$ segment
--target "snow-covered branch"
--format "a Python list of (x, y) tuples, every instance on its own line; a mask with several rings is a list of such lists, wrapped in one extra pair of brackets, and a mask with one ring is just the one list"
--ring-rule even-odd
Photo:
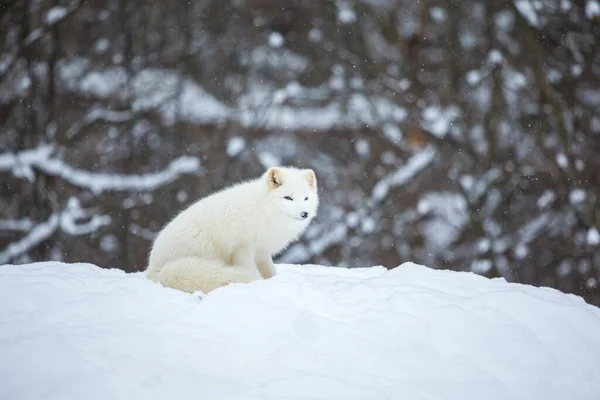
[(167, 168), (158, 172), (136, 175), (127, 175), (100, 173), (96, 173), (72, 167), (64, 161), (52, 157), (53, 146), (40, 146), (30, 150), (26, 150), (15, 155), (10, 153), (0, 154), (0, 171), (10, 170), (17, 176), (24, 176), (33, 181), (34, 176), (33, 169), (37, 169), (49, 175), (59, 177), (75, 186), (89, 190), (96, 194), (108, 191), (114, 191), (153, 190), (174, 180), (181, 175), (199, 170), (200, 162), (197, 157), (183, 156), (178, 158), (171, 162)]
[(48, 220), (35, 226), (25, 237), (18, 241), (14, 242), (7, 246), (4, 250), (0, 252), (0, 265), (5, 264), (16, 257), (27, 252), (46, 240), (55, 233), (59, 225), (60, 219), (58, 214), (52, 214)]
[[(79, 201), (74, 196), (68, 200), (67, 208), (60, 214), (60, 228), (66, 233), (72, 236), (78, 236), (88, 234), (98, 230), (100, 228), (110, 224), (111, 220), (110, 216), (104, 215), (92, 214), (94, 210), (81, 208)], [(87, 222), (80, 222), (81, 219)]]
[(394, 171), (379, 181), (373, 188), (371, 197), (374, 202), (377, 203), (381, 202), (387, 195), (392, 188), (402, 187), (408, 183), (418, 174), (430, 165), (434, 160), (437, 153), (433, 147), (429, 147), (424, 150), (414, 155), (403, 165), (399, 167)]
[(3, 251), (0, 251), (0, 265), (8, 262), (16, 257), (25, 253), (42, 243), (53, 235), (59, 229), (72, 236), (78, 236), (88, 234), (97, 230), (102, 227), (110, 224), (111, 220), (109, 216), (103, 215), (93, 214), (94, 210), (81, 208), (79, 201), (75, 198), (70, 198), (65, 209), (61, 212), (54, 213), (45, 221), (34, 226), (32, 220), (10, 221), (0, 221), (0, 230), (4, 227), (11, 228), (24, 227), (29, 226), (29, 233), (21, 239), (8, 245)]
[(133, 113), (129, 110), (119, 111), (109, 110), (102, 108), (94, 108), (82, 120), (75, 123), (68, 129), (67, 136), (70, 140), (75, 136), (80, 133), (82, 129), (99, 121), (115, 123), (124, 122), (133, 118)]
[[(10, 55), (6, 62), (0, 63), (0, 78), (7, 74), (18, 61), (23, 53), (24, 49), (34, 44), (47, 34), (54, 26), (79, 9), (84, 0), (76, 0), (67, 6), (56, 6), (47, 11), (44, 16), (42, 27), (36, 29), (30, 32), (23, 40), (22, 44), (15, 53)], [(11, 6), (10, 4), (4, 6), (4, 10), (0, 9), (0, 14)]]
[(511, 3), (518, 12), (531, 26), (535, 27), (539, 27), (541, 22), (539, 12), (542, 6), (542, 3), (535, 2), (528, 0), (517, 0)]
[(132, 223), (130, 226), (129, 231), (133, 234), (137, 236), (147, 240), (151, 242), (156, 238), (157, 233), (153, 231), (150, 229), (144, 228), (136, 224)]
[(31, 32), (24, 40), (24, 46), (29, 46), (41, 38), (48, 30), (68, 16), (76, 11), (80, 7), (84, 0), (78, 0), (65, 7), (63, 6), (57, 6), (50, 9), (46, 14), (44, 20), (44, 24), (42, 28), (39, 28)]
[(34, 225), (33, 221), (28, 218), (18, 220), (16, 219), (4, 219), (0, 220), (0, 231), (24, 232), (30, 231)]

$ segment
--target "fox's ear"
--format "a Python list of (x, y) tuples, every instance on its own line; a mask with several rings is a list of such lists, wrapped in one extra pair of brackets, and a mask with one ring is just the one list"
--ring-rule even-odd
[(313, 189), (315, 189), (317, 184), (316, 180), (316, 176), (313, 170), (311, 169), (309, 169), (304, 171), (304, 175), (308, 182), (310, 187)]
[(283, 173), (282, 173), (281, 169), (280, 169), (276, 167), (272, 167), (267, 170), (266, 174), (268, 187), (269, 191), (273, 190), (277, 188), (282, 185), (282, 177)]

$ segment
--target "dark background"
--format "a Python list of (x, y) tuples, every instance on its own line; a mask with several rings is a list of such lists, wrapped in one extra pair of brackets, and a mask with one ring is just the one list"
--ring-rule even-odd
[(54, 0), (2, 1), (0, 11), (0, 264), (47, 260), (80, 261), (132, 271), (143, 270), (154, 235), (173, 215), (196, 199), (237, 180), (256, 176), (272, 165), (285, 164), (314, 168), (319, 180), (321, 209), (306, 235), (279, 258), (278, 262), (315, 263), (343, 267), (382, 265), (392, 268), (407, 260), (438, 268), (470, 271), (511, 281), (552, 287), (584, 296), (589, 303), (600, 304), (599, 190), (600, 180), (600, 7), (596, 0), (580, 1), (305, 0), (81, 1)]

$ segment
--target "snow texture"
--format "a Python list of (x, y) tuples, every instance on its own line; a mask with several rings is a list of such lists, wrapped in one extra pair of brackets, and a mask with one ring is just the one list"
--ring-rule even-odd
[(278, 275), (273, 279), (229, 286), (210, 293), (202, 299), (152, 283), (140, 273), (128, 274), (116, 269), (101, 269), (92, 265), (50, 262), (0, 268), (0, 398), (5, 399), (182, 399), (262, 399), (329, 399), (562, 400), (567, 399), (596, 400), (600, 383), (600, 310), (584, 302), (581, 298), (549, 289), (487, 279), (474, 274), (432, 270), (409, 262), (389, 271), (381, 267), (354, 269), (278, 265)]

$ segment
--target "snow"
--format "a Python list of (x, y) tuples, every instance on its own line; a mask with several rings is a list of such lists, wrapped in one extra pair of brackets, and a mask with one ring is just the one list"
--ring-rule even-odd
[[(546, 229), (551, 221), (550, 214), (542, 214), (535, 217), (529, 221), (520, 229), (519, 234), (519, 244), (522, 245), (530, 243)], [(520, 249), (517, 254), (524, 254)]]
[(310, 41), (316, 43), (320, 42), (323, 38), (323, 32), (321, 29), (317, 28), (311, 28), (308, 35)]
[(332, 93), (345, 87), (346, 79), (343, 75), (343, 68), (339, 65), (332, 68), (332, 76), (326, 85), (318, 87), (310, 87), (302, 86), (296, 81), (291, 82), (282, 88), (274, 88), (270, 85), (258, 84), (254, 83), (247, 93), (239, 97), (236, 107), (232, 107), (231, 119), (240, 123), (245, 127), (267, 127), (274, 130), (303, 130), (326, 131), (334, 127), (381, 126), (387, 123), (395, 123), (405, 120), (408, 116), (408, 110), (381, 96), (366, 96), (360, 93), (354, 93), (350, 95), (347, 101), (334, 100), (330, 102), (324, 102)]
[[(60, 226), (63, 231), (72, 236), (85, 235), (97, 231), (98, 229), (111, 223), (111, 218), (107, 215), (90, 214), (90, 210), (83, 209), (77, 198), (71, 197), (68, 201), (67, 206), (60, 215)], [(85, 220), (85, 223), (80, 223), (79, 220)]]
[(588, 0), (586, 3), (585, 10), (585, 14), (587, 18), (592, 19), (600, 17), (600, 3), (596, 0)]
[(393, 124), (388, 123), (383, 125), (382, 130), (383, 135), (391, 142), (397, 145), (401, 142), (403, 137), (402, 132), (398, 126), (394, 124)]
[(438, 7), (433, 7), (429, 9), (429, 13), (432, 19), (437, 23), (442, 23), (446, 20), (448, 16), (447, 12), (444, 8)]
[(569, 195), (569, 199), (572, 205), (573, 204), (579, 204), (586, 200), (586, 193), (583, 189), (575, 188), (570, 191)]
[(489, 239), (487, 238), (482, 238), (477, 241), (477, 245), (476, 245), (478, 253), (486, 253), (491, 247), (491, 243)]
[(58, 214), (52, 214), (48, 220), (35, 226), (33, 229), (31, 229), (25, 237), (19, 240), (11, 242), (7, 247), (0, 252), (0, 265), (5, 263), (17, 256), (23, 254), (49, 238), (58, 228), (60, 221)]
[[(335, 100), (327, 103), (323, 100), (331, 99), (333, 92), (346, 88), (346, 78), (361, 91), (363, 84), (355, 77), (345, 78), (343, 67), (333, 68), (330, 83), (317, 87), (303, 87), (296, 81), (289, 82), (284, 88), (275, 88), (271, 85), (254, 82), (245, 93), (237, 98), (236, 104), (228, 105), (203, 88), (193, 79), (171, 69), (147, 68), (131, 74), (122, 66), (113, 66), (105, 68), (92, 67), (90, 60), (82, 57), (58, 60), (57, 67), (61, 87), (86, 97), (106, 99), (116, 96), (131, 96), (132, 110), (123, 111), (97, 110), (95, 115), (86, 116), (82, 122), (76, 122), (69, 134), (77, 133), (95, 118), (109, 121), (114, 118), (132, 119), (136, 114), (153, 109), (159, 112), (165, 125), (171, 126), (178, 120), (201, 124), (219, 123), (229, 119), (249, 128), (258, 127), (277, 130), (302, 129), (326, 131), (334, 127), (381, 126), (387, 123), (398, 123), (408, 118), (408, 111), (386, 97), (353, 93), (348, 101)], [(284, 48), (273, 49), (273, 45), (279, 45), (279, 34), (275, 32), (269, 36), (270, 46), (256, 48), (252, 53), (252, 63), (259, 67), (282, 69), (297, 73), (305, 72), (311, 64), (308, 60)], [(455, 117), (456, 108), (443, 111), (448, 115), (441, 115), (442, 121), (435, 126), (447, 126)], [(100, 51), (104, 49), (104, 44), (99, 41)]]
[(486, 259), (476, 259), (472, 261), (471, 266), (471, 271), (481, 274), (482, 274), (486, 273), (492, 269), (493, 265), (491, 261)]
[(281, 160), (278, 155), (268, 151), (263, 151), (258, 154), (258, 157), (260, 162), (265, 169), (278, 166), (282, 164)]
[(115, 235), (109, 234), (107, 234), (102, 236), (99, 243), (100, 247), (100, 249), (106, 253), (110, 253), (115, 252), (118, 248), (118, 239)]
[(14, 220), (8, 219), (4, 219), (0, 220), (0, 230), (2, 231), (25, 232), (27, 232), (32, 229), (33, 225), (33, 221), (28, 218), (24, 218), (26, 219)]
[(351, 24), (357, 21), (357, 17), (355, 11), (351, 7), (351, 5), (346, 2), (337, 2), (338, 11), (337, 14), (337, 20), (342, 24)]
[(540, 21), (537, 13), (535, 9), (536, 3), (535, 1), (527, 0), (516, 0), (514, 3), (517, 9), (522, 16), (525, 17), (529, 24), (536, 27), (540, 25)]
[(582, 66), (578, 64), (573, 64), (570, 69), (571, 73), (574, 77), (579, 77), (581, 74), (583, 69)]
[(462, 48), (466, 50), (472, 50), (475, 46), (476, 45), (478, 40), (478, 36), (472, 32), (468, 30), (467, 31), (468, 27), (464, 27), (462, 32), (459, 37), (459, 41), (461, 45)]
[(512, 12), (507, 10), (497, 12), (494, 16), (494, 22), (497, 28), (498, 28), (502, 31), (506, 31), (507, 32), (511, 30), (514, 25), (515, 20), (514, 16)]
[(114, 67), (100, 71), (92, 71), (83, 77), (79, 84), (79, 87), (82, 92), (101, 98), (107, 98), (116, 94), (127, 84), (127, 74), (125, 69), (121, 67)]
[(376, 228), (376, 223), (374, 219), (370, 218), (367, 218), (362, 221), (361, 226), (361, 230), (365, 233), (369, 234), (374, 232)]
[(271, 46), (259, 46), (251, 50), (250, 55), (251, 62), (254, 64), (255, 68), (263, 68), (281, 70), (287, 70), (291, 73), (298, 73), (304, 71), (309, 68), (310, 62), (308, 58), (304, 56), (284, 48), (273, 49)]
[(368, 157), (370, 153), (370, 147), (369, 142), (363, 139), (360, 139), (356, 141), (355, 145), (355, 149), (356, 151), (359, 155), (364, 157)]
[(333, 91), (341, 91), (345, 89), (345, 80), (343, 75), (334, 73), (329, 80), (329, 85)]
[(423, 110), (421, 121), (422, 126), (438, 137), (443, 137), (448, 133), (453, 123), (460, 115), (460, 109), (454, 106), (443, 108), (436, 106), (429, 106)]
[(58, 72), (62, 82), (68, 90), (103, 99), (118, 95), (123, 95), (123, 90), (129, 85), (133, 112), (142, 112), (154, 108), (161, 112), (164, 122), (168, 125), (174, 123), (176, 115), (183, 121), (195, 123), (207, 123), (220, 122), (230, 115), (231, 111), (228, 107), (202, 88), (192, 79), (188, 78), (173, 70), (157, 68), (148, 68), (140, 71), (129, 77), (126, 68), (117, 66), (87, 71), (90, 67), (90, 60), (79, 57), (66, 60), (61, 60), (58, 64)]
[(556, 157), (557, 164), (564, 169), (564, 168), (568, 167), (568, 159), (565, 154), (561, 153), (558, 153)]
[(414, 178), (419, 173), (429, 166), (434, 160), (437, 153), (434, 148), (430, 147), (414, 155), (403, 165), (399, 167), (393, 172), (382, 179), (375, 185), (372, 191), (372, 199), (376, 202), (380, 202), (384, 200), (391, 189), (404, 186)]
[(516, 259), (521, 260), (528, 256), (529, 255), (529, 251), (528, 247), (524, 244), (520, 243), (514, 248), (513, 253)]
[(64, 7), (58, 6), (52, 8), (46, 13), (45, 17), (45, 21), (47, 25), (51, 25), (55, 24), (64, 18), (68, 13), (68, 9)]
[(390, 271), (380, 267), (354, 269), (277, 265), (278, 275), (273, 279), (245, 284), (234, 284), (208, 294), (204, 299), (153, 284), (140, 273), (128, 274), (116, 269), (101, 269), (93, 265), (46, 262), (15, 266), (0, 266), (0, 365), (1, 399), (107, 399), (112, 398), (175, 399), (433, 399), (458, 400), (563, 399), (596, 400), (600, 376), (600, 310), (584, 302), (581, 298), (549, 289), (509, 283), (468, 273), (437, 271), (408, 262)]
[(334, 104), (318, 108), (308, 107), (301, 109), (294, 107), (285, 106), (279, 107), (267, 107), (261, 114), (257, 114), (257, 110), (253, 106), (247, 110), (242, 110), (239, 120), (245, 127), (260, 126), (264, 126), (273, 129), (298, 129), (302, 128), (323, 131), (333, 127), (342, 120), (343, 116), (338, 106)]
[(600, 242), (600, 234), (598, 230), (594, 227), (589, 229), (586, 236), (586, 240), (589, 246), (597, 246)]
[(71, 236), (75, 236), (84, 235), (98, 230), (98, 229), (111, 223), (111, 219), (108, 215), (96, 214), (90, 209), (83, 209), (76, 198), (70, 197), (64, 210), (51, 214), (47, 220), (36, 224), (30, 220), (15, 221), (11, 224), (7, 221), (0, 221), (0, 227), (3, 226), (2, 222), (10, 227), (17, 228), (27, 226), (26, 235), (18, 240), (11, 243), (4, 249), (0, 253), (0, 265), (5, 263), (25, 253), (46, 240), (51, 236), (59, 229)]
[(346, 225), (351, 228), (355, 228), (359, 224), (360, 220), (360, 215), (356, 212), (351, 212), (347, 214), (346, 219)]
[(100, 54), (104, 54), (109, 48), (110, 44), (109, 40), (105, 38), (102, 38), (95, 41), (94, 45), (94, 49), (96, 52)]
[(188, 199), (188, 193), (184, 190), (178, 190), (177, 195), (176, 193), (176, 198), (178, 202), (183, 203), (187, 201)]
[(504, 68), (502, 72), (506, 87), (514, 91), (520, 90), (526, 88), (528, 84), (527, 77), (522, 73), (512, 68)]
[(489, 53), (487, 59), (488, 63), (493, 66), (496, 65), (500, 64), (503, 60), (504, 58), (501, 52), (497, 49), (492, 49)]
[(187, 79), (183, 81), (183, 91), (179, 102), (180, 112), (180, 117), (189, 122), (198, 123), (208, 123), (225, 120), (230, 111), (227, 107), (199, 86), (196, 82), (191, 79)]
[(542, 194), (537, 201), (537, 206), (540, 208), (545, 208), (549, 206), (555, 201), (556, 197), (556, 196), (555, 192), (549, 189), (546, 189)]
[(572, 7), (572, 3), (571, 0), (561, 0), (560, 3), (560, 5), (561, 11), (565, 12), (569, 11)]
[(282, 34), (278, 32), (273, 32), (269, 35), (268, 39), (269, 45), (274, 48), (278, 48), (283, 46), (285, 40)]
[(228, 156), (230, 157), (234, 157), (240, 153), (245, 149), (246, 145), (245, 139), (243, 137), (238, 136), (228, 139), (226, 151)]
[(481, 71), (477, 70), (472, 70), (467, 73), (466, 78), (469, 85), (474, 86), (475, 86), (480, 83), (483, 77), (483, 75)]
[(17, 176), (25, 176), (30, 181), (34, 179), (33, 168), (39, 169), (47, 175), (60, 177), (70, 184), (81, 188), (85, 188), (95, 193), (99, 193), (107, 191), (145, 190), (152, 190), (172, 181), (183, 174), (195, 172), (200, 169), (200, 162), (198, 158), (189, 156), (182, 156), (172, 161), (164, 170), (147, 174), (129, 175), (97, 173), (75, 168), (71, 166), (64, 161), (53, 157), (53, 146), (43, 145), (32, 149), (25, 150), (17, 154), (7, 153), (0, 153), (0, 171), (11, 170)]
[(467, 223), (469, 218), (468, 209), (468, 205), (463, 196), (452, 192), (440, 191), (442, 192), (430, 192), (422, 196), (417, 204), (417, 211), (421, 214), (427, 217), (422, 223), (423, 236), (429, 248), (440, 249), (449, 247), (458, 237), (463, 226)]
[(115, 123), (124, 122), (133, 118), (133, 113), (128, 110), (115, 111), (96, 106), (91, 108), (87, 114), (80, 120), (73, 123), (69, 128), (67, 132), (67, 137), (71, 139), (81, 132), (86, 127), (98, 121), (103, 121)]
[(342, 223), (339, 223), (332, 227), (327, 229), (327, 231), (322, 233), (321, 236), (310, 242), (310, 251), (313, 255), (317, 254), (321, 254), (330, 247), (335, 244), (342, 243), (347, 239), (348, 229), (346, 225)]

